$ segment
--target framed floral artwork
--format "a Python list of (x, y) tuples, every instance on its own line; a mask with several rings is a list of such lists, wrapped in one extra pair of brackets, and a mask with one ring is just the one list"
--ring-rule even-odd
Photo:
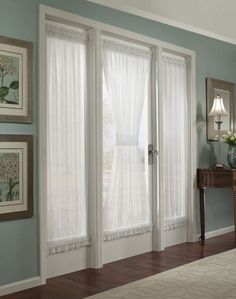
[(25, 41), (0, 36), (0, 122), (28, 123), (32, 122), (32, 65), (33, 48), (32, 43)]
[(32, 217), (33, 213), (33, 136), (27, 135), (0, 135), (0, 220), (9, 220)]

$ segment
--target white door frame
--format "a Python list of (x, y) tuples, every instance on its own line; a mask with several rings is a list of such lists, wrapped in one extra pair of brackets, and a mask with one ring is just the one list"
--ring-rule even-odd
[[(46, 87), (47, 80), (46, 71), (46, 49), (45, 20), (49, 17), (52, 19), (64, 20), (66, 23), (86, 27), (95, 30), (96, 34), (95, 50), (99, 48), (99, 32), (108, 32), (115, 35), (119, 35), (128, 39), (137, 41), (152, 46), (157, 47), (158, 51), (157, 56), (159, 57), (157, 65), (160, 64), (160, 52), (163, 48), (174, 51), (189, 58), (191, 62), (190, 81), (190, 93), (191, 145), (191, 157), (189, 166), (191, 186), (189, 210), (189, 228), (188, 241), (195, 241), (196, 239), (194, 198), (195, 194), (196, 151), (196, 71), (195, 52), (184, 48), (180, 47), (129, 31), (67, 12), (43, 5), (40, 5), (39, 20), (39, 202), (40, 224), (40, 270), (41, 284), (46, 284), (46, 242), (47, 238), (46, 221), (47, 221), (46, 184), (47, 180), (46, 175), (46, 167), (47, 163), (46, 159), (47, 139), (46, 131), (47, 125), (46, 121), (47, 109), (47, 105), (46, 100), (47, 96)], [(101, 92), (99, 88), (99, 79), (95, 73), (94, 80), (94, 99), (98, 100), (99, 105), (94, 107), (96, 132), (92, 133), (97, 135), (90, 138), (96, 137), (98, 143), (97, 152), (92, 154), (94, 154), (97, 162), (95, 168), (99, 173), (93, 200), (95, 207), (97, 204), (98, 210), (96, 213), (94, 223), (92, 226), (97, 228), (97, 233), (95, 233), (93, 242), (99, 244), (102, 238), (102, 220), (100, 208), (101, 210), (101, 177), (102, 141), (100, 137), (102, 132), (101, 123), (101, 113), (102, 109)], [(163, 238), (163, 219), (159, 217), (157, 223), (157, 234), (156, 241), (154, 245), (154, 250), (163, 250), (164, 245)], [(159, 141), (157, 138), (157, 144), (159, 152), (159, 159), (161, 159), (162, 151), (160, 142), (161, 138), (161, 131), (160, 129), (162, 121), (161, 108), (162, 103), (159, 99), (156, 109), (158, 117), (157, 124), (157, 136), (159, 136)], [(102, 250), (101, 246), (96, 246), (92, 254), (93, 258), (93, 267), (102, 267)], [(157, 208), (159, 214), (163, 215), (163, 199), (159, 197), (160, 191), (156, 194), (158, 203)], [(159, 179), (162, 175), (158, 166), (155, 184), (161, 188)], [(99, 57), (95, 53), (96, 68), (100, 69)], [(160, 97), (160, 84), (156, 82), (156, 92)]]

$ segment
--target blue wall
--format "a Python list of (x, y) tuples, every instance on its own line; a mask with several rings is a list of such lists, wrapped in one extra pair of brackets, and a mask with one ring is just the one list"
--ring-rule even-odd
[[(196, 51), (197, 67), (197, 117), (198, 143), (197, 150), (198, 166), (206, 167), (214, 163), (216, 148), (216, 144), (206, 143), (206, 131), (205, 122), (206, 108), (205, 77), (211, 77), (234, 82), (236, 81), (236, 47), (232, 45), (218, 41), (142, 18), (93, 4), (83, 0), (1, 0), (0, 7), (0, 35), (21, 39), (28, 40), (34, 43), (34, 119), (32, 125), (12, 124), (0, 124), (0, 134), (8, 133), (15, 134), (33, 134), (36, 142), (38, 134), (38, 27), (38, 19), (39, 3), (68, 11), (145, 35), (178, 45)], [(34, 218), (14, 221), (0, 222), (0, 285), (33, 277), (39, 275), (39, 262), (38, 201), (38, 164), (37, 143), (35, 149), (35, 211)], [(213, 230), (233, 224), (233, 207), (232, 192), (224, 190), (208, 190), (206, 208), (206, 231)], [(222, 157), (226, 157), (227, 146), (224, 145)]]

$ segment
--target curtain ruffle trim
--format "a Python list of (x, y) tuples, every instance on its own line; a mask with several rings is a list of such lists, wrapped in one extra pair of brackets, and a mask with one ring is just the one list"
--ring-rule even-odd
[(125, 229), (118, 230), (112, 231), (114, 230), (105, 231), (104, 234), (104, 241), (110, 241), (123, 238), (130, 237), (134, 235), (144, 234), (153, 230), (153, 226), (151, 225), (143, 225), (141, 226), (137, 226)]
[(74, 29), (67, 26), (65, 25), (64, 27), (62, 24), (58, 24), (50, 21), (47, 21), (46, 24), (46, 30), (49, 35), (52, 34), (52, 37), (55, 37), (55, 35), (60, 38), (60, 37), (65, 38), (69, 38), (72, 40), (79, 41), (83, 43), (86, 43), (88, 39), (88, 36), (86, 32), (81, 30), (76, 30), (76, 28)]
[(60, 241), (61, 244), (56, 245), (56, 242), (58, 241), (49, 241), (48, 244), (47, 255), (53, 255), (62, 253), (74, 250), (91, 245), (91, 242), (89, 238), (85, 237), (86, 238), (78, 238), (77, 240), (65, 241), (65, 244), (62, 244), (62, 241)]
[(152, 53), (150, 50), (143, 48), (141, 48), (133, 46), (127, 44), (120, 43), (116, 41), (110, 40), (102, 40), (102, 45), (106, 50), (106, 48), (117, 51), (122, 51), (126, 54), (138, 55), (141, 56), (149, 58), (151, 57)]
[(186, 217), (182, 217), (182, 218), (166, 220), (165, 223), (164, 227), (164, 231), (169, 231), (174, 230), (178, 228), (183, 227), (188, 225), (188, 219)]

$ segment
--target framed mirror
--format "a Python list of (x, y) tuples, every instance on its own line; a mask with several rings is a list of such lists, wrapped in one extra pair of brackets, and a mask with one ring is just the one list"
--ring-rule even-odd
[(235, 94), (234, 90), (236, 85), (233, 83), (220, 80), (211, 78), (206, 78), (207, 96), (207, 117), (206, 115), (207, 123), (207, 140), (213, 141), (217, 141), (219, 140), (217, 124), (215, 123), (216, 117), (212, 116), (209, 116), (213, 103), (215, 97), (218, 95), (223, 99), (224, 106), (229, 115), (227, 116), (222, 116), (221, 119), (223, 122), (221, 126), (221, 136), (229, 131), (234, 131), (234, 98)]

